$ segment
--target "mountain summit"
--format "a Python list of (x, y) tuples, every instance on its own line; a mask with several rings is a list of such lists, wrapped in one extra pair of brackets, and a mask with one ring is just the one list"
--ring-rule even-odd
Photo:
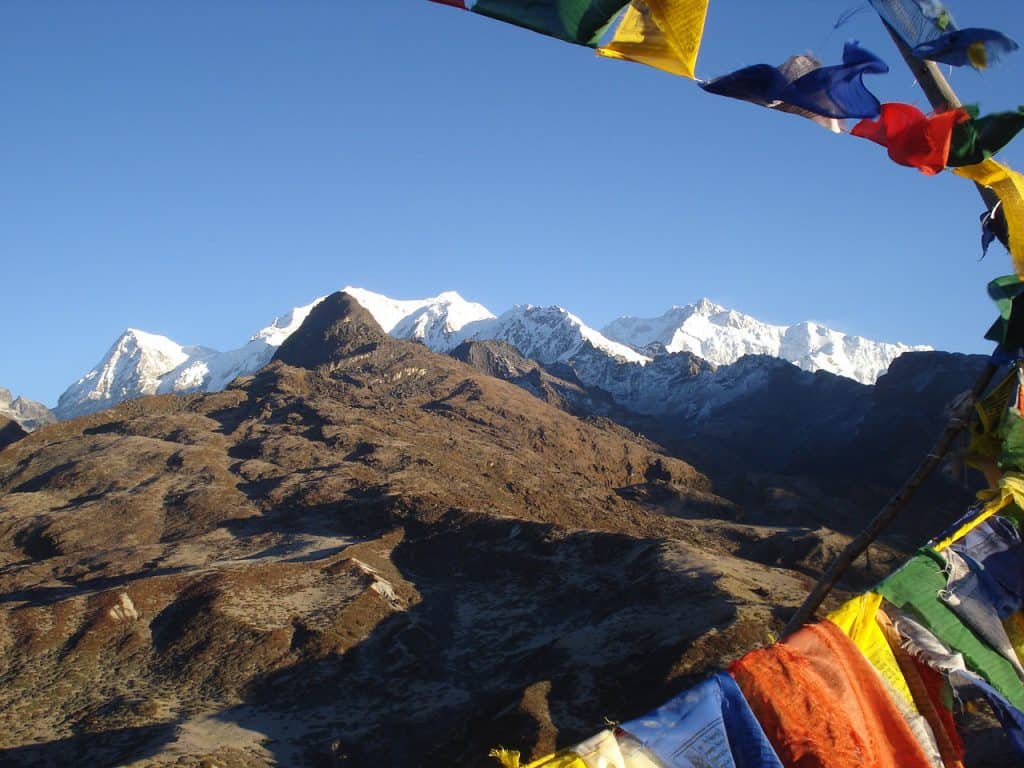
[(325, 298), (312, 309), (299, 329), (285, 339), (273, 358), (291, 366), (314, 368), (339, 362), (343, 358), (371, 350), (388, 338), (373, 316), (354, 298), (345, 292), (337, 292)]

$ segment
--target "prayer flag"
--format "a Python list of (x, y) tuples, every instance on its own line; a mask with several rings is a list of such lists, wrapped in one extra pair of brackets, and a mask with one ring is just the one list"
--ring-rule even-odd
[(989, 158), (980, 163), (953, 169), (955, 174), (971, 180), (983, 186), (990, 187), (996, 194), (1001, 202), (1000, 211), (1007, 224), (1007, 229), (1009, 236), (1009, 246), (1016, 274), (1024, 274), (1024, 177), (993, 159)]
[(598, 49), (597, 53), (606, 57), (637, 62), (694, 80), (695, 65), (702, 38), (708, 0), (634, 0), (627, 9), (609, 44)]
[(719, 673), (644, 716), (623, 724), (620, 729), (632, 736), (667, 765), (688, 765), (718, 768), (783, 768), (778, 758), (738, 687), (729, 674)]
[(957, 125), (953, 130), (949, 156), (947, 164), (953, 168), (981, 163), (1009, 143), (1024, 127), (1024, 106), (1015, 111), (995, 113), (979, 118), (977, 108), (972, 106), (963, 107), (971, 114), (972, 119)]
[(786, 768), (829, 768), (833, 766), (871, 766), (875, 768), (933, 768), (930, 761), (874, 669), (839, 628), (827, 620), (804, 627), (777, 645), (748, 653), (729, 668)]
[(597, 45), (600, 37), (613, 18), (626, 4), (628, 0), (478, 0), (468, 9), (473, 12), (569, 42), (593, 47)]
[(966, 109), (959, 109), (943, 112), (928, 118), (913, 105), (898, 103), (887, 103), (882, 105), (879, 120), (862, 120), (851, 131), (852, 135), (871, 140), (887, 148), (890, 159), (901, 165), (916, 168), (926, 175), (934, 175), (940, 172), (947, 166), (954, 127), (971, 119)]
[(988, 29), (970, 28), (948, 32), (932, 40), (914, 47), (911, 51), (919, 58), (943, 63), (953, 66), (962, 66), (969, 65), (978, 70), (983, 70), (1006, 54), (1016, 51), (1019, 47), (1017, 43), (1005, 35), (997, 31)]
[(805, 71), (792, 66), (794, 58), (778, 68), (767, 65), (754, 65), (701, 84), (702, 88), (708, 92), (743, 100), (773, 108), (783, 105), (804, 110), (819, 116), (836, 119), (876, 117), (880, 111), (880, 103), (863, 84), (863, 75), (888, 72), (888, 66), (880, 59), (854, 42), (844, 45), (843, 64), (831, 66), (818, 66)]

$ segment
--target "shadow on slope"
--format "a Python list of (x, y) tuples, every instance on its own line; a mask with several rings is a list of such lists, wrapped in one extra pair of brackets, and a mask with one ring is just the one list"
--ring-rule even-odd
[[(380, 620), (357, 646), (340, 655), (304, 662), (254, 680), (244, 706), (219, 717), (251, 722), (255, 711), (289, 713), (291, 721), (324, 722), (304, 736), (307, 761), (330, 765), (487, 765), (486, 752), (502, 738), (530, 744), (539, 752), (576, 741), (595, 731), (605, 716), (617, 719), (633, 715), (670, 694), (666, 683), (693, 641), (736, 621), (740, 600), (720, 585), (722, 575), (707, 558), (679, 544), (597, 532), (566, 532), (555, 526), (487, 517), (451, 510), (436, 522), (406, 521), (404, 537), (390, 557), (420, 597), (419, 601)], [(277, 759), (294, 759), (294, 745), (281, 738)]]

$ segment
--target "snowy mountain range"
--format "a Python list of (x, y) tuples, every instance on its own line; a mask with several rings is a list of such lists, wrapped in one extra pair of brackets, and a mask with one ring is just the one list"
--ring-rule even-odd
[(635, 349), (648, 349), (655, 343), (669, 353), (689, 352), (715, 365), (729, 365), (745, 355), (765, 355), (786, 360), (807, 371), (823, 370), (872, 385), (897, 356), (907, 351), (926, 351), (928, 347), (880, 342), (845, 334), (808, 321), (789, 326), (769, 325), (747, 315), (717, 305), (706, 298), (695, 304), (673, 307), (660, 317), (647, 319), (622, 317), (602, 329), (603, 335)]
[[(605, 391), (621, 405), (643, 413), (657, 413), (672, 403), (677, 412), (693, 387), (678, 388), (682, 380), (715, 378), (717, 368), (731, 365), (746, 355), (770, 356), (790, 362), (807, 371), (823, 370), (864, 383), (873, 383), (899, 355), (908, 350), (928, 348), (878, 342), (841, 333), (810, 322), (789, 326), (770, 325), (707, 301), (673, 308), (656, 319), (621, 317), (599, 332), (563, 308), (517, 305), (499, 316), (451, 291), (422, 300), (397, 300), (360, 288), (343, 289), (365, 307), (387, 333), (397, 338), (420, 341), (435, 352), (448, 353), (467, 340), (495, 340), (510, 343), (526, 357), (569, 374), (584, 385)], [(94, 412), (139, 395), (221, 390), (237, 376), (253, 373), (270, 361), (279, 345), (295, 331), (320, 299), (282, 315), (239, 348), (223, 352), (200, 346), (183, 346), (166, 337), (128, 328), (95, 367), (62, 393), (55, 411), (60, 420)]]

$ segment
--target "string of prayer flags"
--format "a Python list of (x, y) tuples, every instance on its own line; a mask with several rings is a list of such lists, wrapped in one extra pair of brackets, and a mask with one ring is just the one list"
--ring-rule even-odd
[(992, 189), (1000, 200), (1000, 214), (1005, 220), (1008, 234), (1009, 248), (1017, 274), (1024, 274), (1024, 178), (1018, 173), (993, 159), (989, 158), (978, 164), (954, 168), (953, 172), (978, 184)]
[(971, 119), (957, 125), (953, 130), (949, 156), (947, 165), (951, 167), (959, 167), (981, 163), (1007, 145), (1024, 127), (1024, 106), (1012, 111), (995, 113), (978, 118), (978, 109), (975, 105), (962, 107), (970, 114)]
[(597, 45), (601, 36), (617, 13), (627, 4), (628, 0), (474, 0), (432, 0), (443, 4), (460, 8), (568, 42), (593, 47)]
[(782, 66), (754, 65), (700, 84), (708, 92), (746, 101), (772, 108), (788, 107), (804, 110), (818, 116), (836, 119), (878, 117), (881, 104), (863, 83), (863, 75), (887, 73), (890, 69), (882, 60), (862, 47), (854, 40), (844, 46), (842, 65), (818, 66), (807, 71), (801, 71), (802, 67), (794, 67), (795, 57)]
[(955, 66), (970, 65), (977, 69), (983, 69), (1003, 55), (1017, 50), (1018, 45), (1012, 40), (996, 30), (973, 28), (959, 29), (945, 6), (937, 0), (870, 0), (871, 4), (889, 27), (894, 30), (917, 58), (945, 63)]
[(851, 132), (855, 136), (868, 139), (887, 148), (889, 157), (898, 164), (915, 168), (927, 175), (939, 174), (947, 165), (954, 127), (970, 120), (970, 115), (964, 108), (939, 113), (929, 117), (912, 105), (899, 103), (887, 103), (882, 105), (879, 120), (864, 120), (855, 125)]
[(598, 54), (610, 58), (640, 63), (695, 80), (695, 66), (702, 39), (708, 4), (708, 0), (633, 0), (628, 7), (610, 42), (596, 50)]

